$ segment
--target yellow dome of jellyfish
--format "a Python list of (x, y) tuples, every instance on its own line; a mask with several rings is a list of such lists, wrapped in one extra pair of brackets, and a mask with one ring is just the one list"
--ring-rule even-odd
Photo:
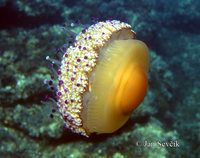
[(141, 41), (135, 39), (135, 34), (130, 25), (116, 20), (110, 20), (103, 22), (99, 22), (83, 30), (76, 36), (74, 46), (70, 46), (67, 50), (62, 59), (61, 65), (59, 69), (59, 83), (57, 87), (57, 104), (61, 117), (64, 121), (65, 125), (75, 133), (78, 133), (87, 137), (92, 133), (111, 133), (117, 130), (124, 125), (129, 118), (133, 110), (138, 107), (144, 98), (147, 90), (148, 84), (147, 74), (149, 70), (149, 55), (147, 46)]

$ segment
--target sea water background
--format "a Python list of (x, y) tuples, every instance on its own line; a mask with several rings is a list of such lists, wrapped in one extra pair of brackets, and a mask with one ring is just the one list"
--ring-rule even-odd
[[(120, 0), (77, 0), (73, 1), (69, 0), (37, 0), (33, 1), (27, 0), (0, 0), (0, 119), (0, 158), (43, 157), (67, 158), (98, 157), (112, 157), (117, 158), (136, 157), (147, 158), (145, 157), (195, 158), (200, 157), (200, 81), (200, 6), (200, 1), (196, 0), (179, 1), (177, 0), (128, 0), (124, 1)], [(39, 102), (47, 95), (53, 94), (43, 84), (43, 80), (50, 77), (50, 70), (47, 68), (46, 55), (53, 56), (56, 48), (61, 48), (68, 40), (66, 33), (61, 31), (60, 26), (64, 23), (69, 24), (77, 20), (86, 26), (92, 23), (90, 17), (98, 17), (100, 21), (105, 20), (111, 17), (131, 24), (133, 28), (137, 33), (136, 38), (145, 42), (150, 49), (151, 59), (151, 66), (149, 76), (149, 87), (147, 95), (142, 104), (133, 114), (127, 124), (118, 131), (112, 134), (94, 135), (89, 139), (87, 139), (72, 133), (68, 130), (62, 130), (63, 123), (59, 118), (52, 119), (48, 117), (54, 105), (48, 104), (44, 105)], [(78, 31), (81, 27), (74, 27), (72, 31)], [(166, 144), (172, 142), (173, 147), (167, 147)], [(158, 140), (165, 144), (161, 146), (157, 144)]]

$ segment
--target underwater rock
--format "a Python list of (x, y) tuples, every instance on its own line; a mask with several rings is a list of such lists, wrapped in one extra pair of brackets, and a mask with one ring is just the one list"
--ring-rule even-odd
[[(44, 26), (39, 29), (35, 29), (27, 31), (20, 29), (11, 31), (3, 30), (0, 31), (1, 37), (0, 41), (1, 51), (0, 62), (1, 60), (0, 67), (0, 75), (1, 73), (0, 80), (1, 78), (0, 87), (1, 85), (0, 94), (0, 103), (4, 106), (13, 106), (17, 102), (21, 103), (30, 100), (37, 102), (39, 102), (41, 98), (38, 101), (36, 96), (41, 94), (41, 87), (44, 87), (42, 82), (44, 78), (48, 78), (46, 72), (50, 70), (45, 66), (45, 62), (41, 63), (41, 67), (38, 67), (38, 61), (39, 61), (51, 52), (54, 52), (55, 47), (62, 43), (57, 41), (52, 42), (52, 39), (57, 36), (61, 39), (65, 37), (61, 33), (60, 29), (56, 26), (52, 27), (46, 27)], [(51, 45), (48, 44), (51, 42)]]

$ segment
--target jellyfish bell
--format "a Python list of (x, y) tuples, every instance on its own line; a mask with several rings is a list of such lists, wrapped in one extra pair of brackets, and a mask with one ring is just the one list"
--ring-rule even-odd
[(134, 109), (138, 107), (144, 98), (147, 90), (148, 84), (147, 74), (149, 70), (149, 55), (147, 46), (142, 42), (134, 39), (136, 34), (131, 30), (131, 26), (122, 22), (113, 20), (103, 22), (99, 22), (82, 31), (76, 36), (74, 46), (70, 46), (66, 51), (62, 59), (61, 65), (59, 69), (59, 83), (57, 87), (57, 106), (66, 126), (76, 133), (79, 133), (87, 137), (92, 133), (111, 133), (117, 130), (126, 123)]
[(148, 65), (149, 61), (148, 50), (146, 46), (143, 42), (136, 40), (115, 40), (109, 45), (100, 61), (92, 73), (93, 77), (89, 80), (90, 86), (90, 96), (87, 107), (87, 123), (86, 127), (90, 132), (107, 133), (112, 133), (118, 129), (127, 121), (130, 116), (132, 111), (141, 103), (146, 93), (147, 89), (148, 82), (147, 77)]

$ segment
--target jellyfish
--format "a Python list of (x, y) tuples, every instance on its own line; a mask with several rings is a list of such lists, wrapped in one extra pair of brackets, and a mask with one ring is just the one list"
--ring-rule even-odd
[(67, 128), (71, 129), (72, 132), (88, 137), (93, 133), (113, 133), (125, 124), (134, 110), (140, 105), (144, 98), (147, 91), (148, 83), (147, 72), (148, 74), (150, 62), (147, 45), (141, 41), (135, 39), (135, 33), (129, 24), (116, 20), (108, 20), (106, 21), (96, 23), (87, 28), (83, 29), (75, 38), (73, 46), (69, 46), (63, 55), (58, 72), (58, 81), (56, 96), (57, 94), (57, 106), (60, 116)]

